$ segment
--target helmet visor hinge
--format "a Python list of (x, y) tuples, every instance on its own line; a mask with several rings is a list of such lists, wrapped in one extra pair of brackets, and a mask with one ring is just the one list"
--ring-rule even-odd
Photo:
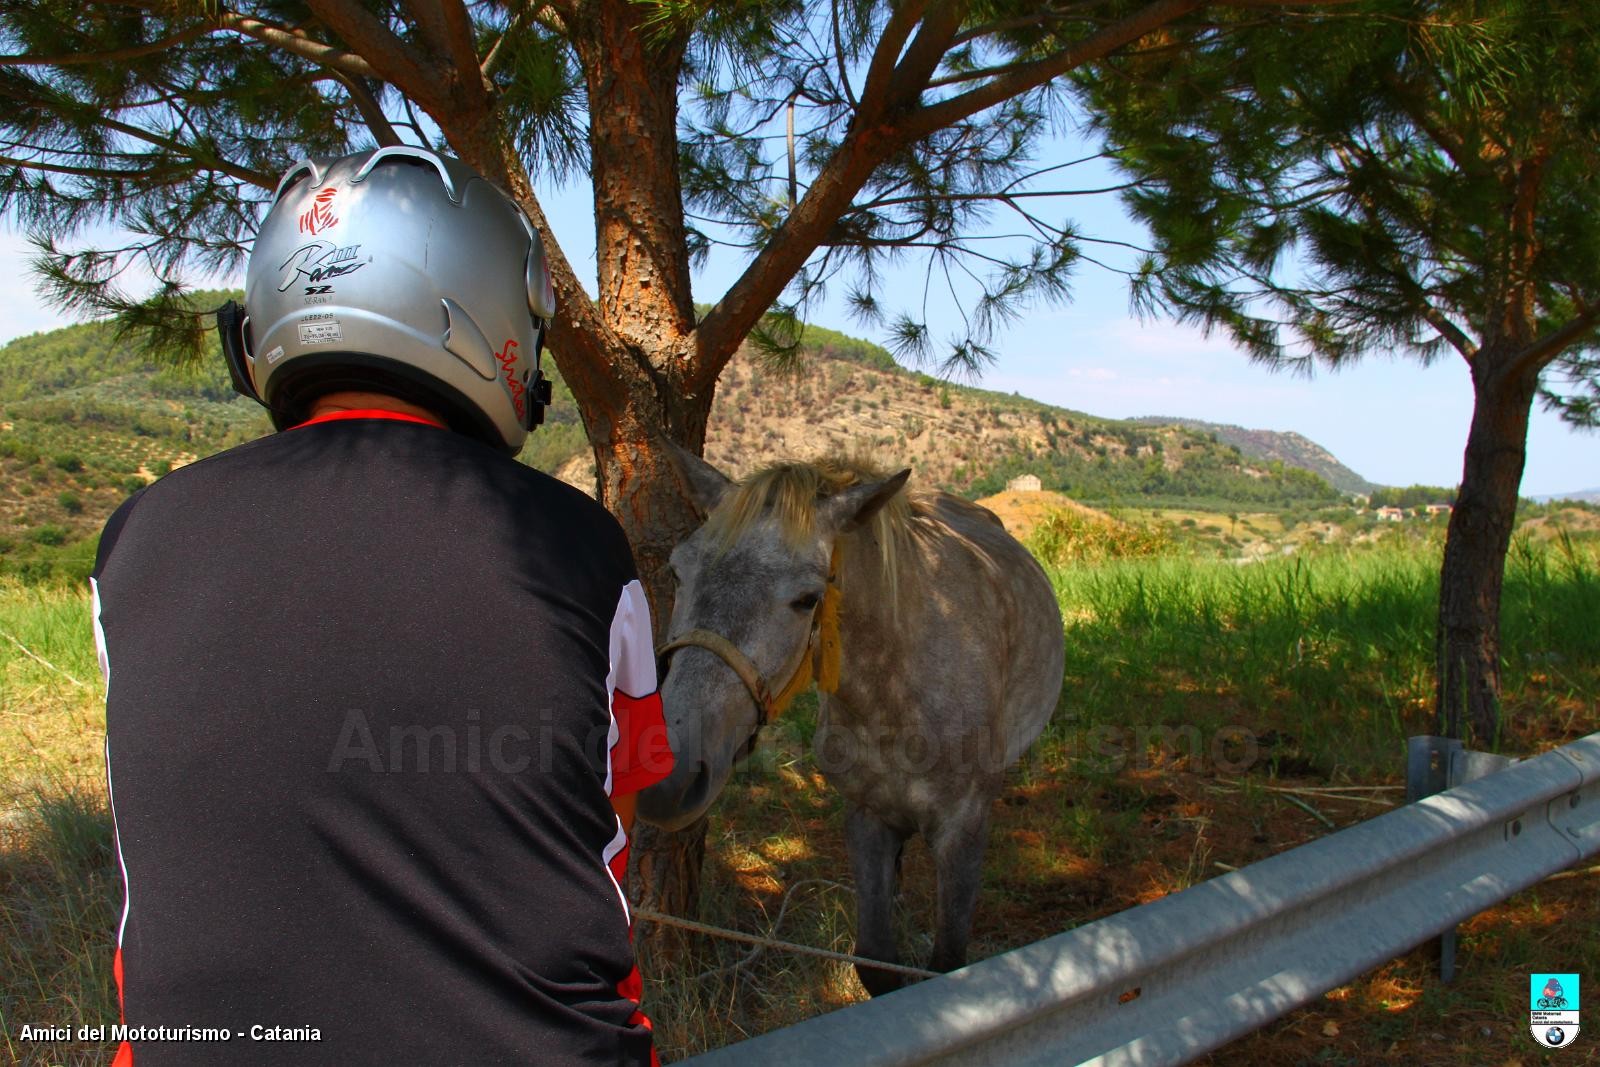
[(240, 394), (265, 406), (265, 402), (257, 392), (253, 383), (244, 331), (247, 315), (245, 308), (231, 299), (216, 311), (216, 324), (224, 356), (234, 388)]

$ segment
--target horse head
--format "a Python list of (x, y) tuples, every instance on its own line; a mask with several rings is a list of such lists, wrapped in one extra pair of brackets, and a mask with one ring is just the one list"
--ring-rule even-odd
[[(661, 693), (676, 766), (670, 777), (639, 794), (638, 814), (665, 829), (682, 828), (701, 816), (718, 796), (736, 764), (752, 750), (761, 725), (809, 682), (833, 582), (836, 540), (867, 522), (904, 486), (910, 472), (841, 488), (793, 477), (766, 481), (767, 492), (740, 487), (698, 456), (672, 448), (690, 493), (708, 520), (676, 547), (669, 558), (677, 590), (667, 632)], [(791, 474), (814, 469), (797, 465), (773, 470)]]

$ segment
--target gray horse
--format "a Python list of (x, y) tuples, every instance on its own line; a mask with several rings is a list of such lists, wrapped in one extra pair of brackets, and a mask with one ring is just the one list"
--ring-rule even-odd
[[(776, 465), (736, 484), (698, 458), (678, 450), (679, 465), (708, 520), (671, 553), (678, 592), (663, 652), (672, 659), (662, 690), (676, 767), (671, 777), (640, 794), (638, 814), (665, 829), (685, 827), (711, 805), (765, 721), (815, 678), (822, 693), (813, 750), (817, 766), (848, 801), (847, 842), (857, 892), (857, 954), (887, 962), (898, 961), (891, 915), (903, 844), (915, 832), (925, 835), (936, 866), (938, 919), (930, 968), (944, 972), (964, 965), (991, 810), (1006, 768), (1018, 759), (1044, 728), (1060, 694), (1064, 654), (1063, 626), (1052, 588), (1038, 564), (989, 511), (946, 493), (902, 491), (910, 470), (886, 478), (861, 463), (834, 460)], [(874, 996), (901, 984), (894, 972), (858, 967), (861, 981)]]

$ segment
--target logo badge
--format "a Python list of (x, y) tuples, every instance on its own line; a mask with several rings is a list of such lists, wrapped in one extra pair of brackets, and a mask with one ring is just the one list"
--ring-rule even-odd
[(315, 194), (311, 208), (300, 215), (298, 220), (300, 232), (315, 236), (322, 231), (337, 224), (338, 220), (333, 214), (332, 203), (338, 188), (330, 186), (320, 190)]
[(323, 283), (355, 273), (373, 260), (370, 255), (365, 261), (358, 258), (361, 245), (338, 247), (322, 241), (314, 241), (298, 248), (279, 266), (282, 273), (278, 291), (285, 292), (299, 280), (305, 285), (307, 298), (332, 292), (331, 286), (322, 289)]
[(1536, 1042), (1547, 1048), (1563, 1048), (1576, 1042), (1579, 1031), (1579, 975), (1574, 973), (1536, 973), (1530, 976), (1530, 1030)]
[(516, 340), (508, 338), (501, 350), (494, 354), (504, 373), (504, 379), (512, 400), (515, 412), (519, 419), (524, 417), (526, 406), (525, 394), (527, 386), (514, 374), (519, 356), (515, 353), (519, 346)]

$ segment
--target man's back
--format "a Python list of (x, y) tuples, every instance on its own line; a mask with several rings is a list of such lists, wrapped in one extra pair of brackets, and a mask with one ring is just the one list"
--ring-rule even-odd
[[(108, 524), (95, 574), (98, 622), (108, 670), (108, 771), (128, 899), (119, 955), (129, 1025), (224, 1028), (237, 1035), (226, 1044), (135, 1043), (136, 1063), (473, 1063), (649, 1062), (647, 1026), (619, 985), (638, 996), (624, 905), (616, 881), (622, 841), (606, 792), (629, 792), (666, 772), (665, 734), (639, 741), (640, 721), (615, 731), (610, 676), (622, 699), (651, 697), (617, 681), (619, 627), (634, 657), (648, 656), (648, 622), (621, 530), (591, 499), (458, 434), (407, 420), (361, 418), (304, 425), (178, 470), (133, 498)], [(314, 1028), (317, 1044), (256, 1039), (252, 1026), (304, 1039)]]

